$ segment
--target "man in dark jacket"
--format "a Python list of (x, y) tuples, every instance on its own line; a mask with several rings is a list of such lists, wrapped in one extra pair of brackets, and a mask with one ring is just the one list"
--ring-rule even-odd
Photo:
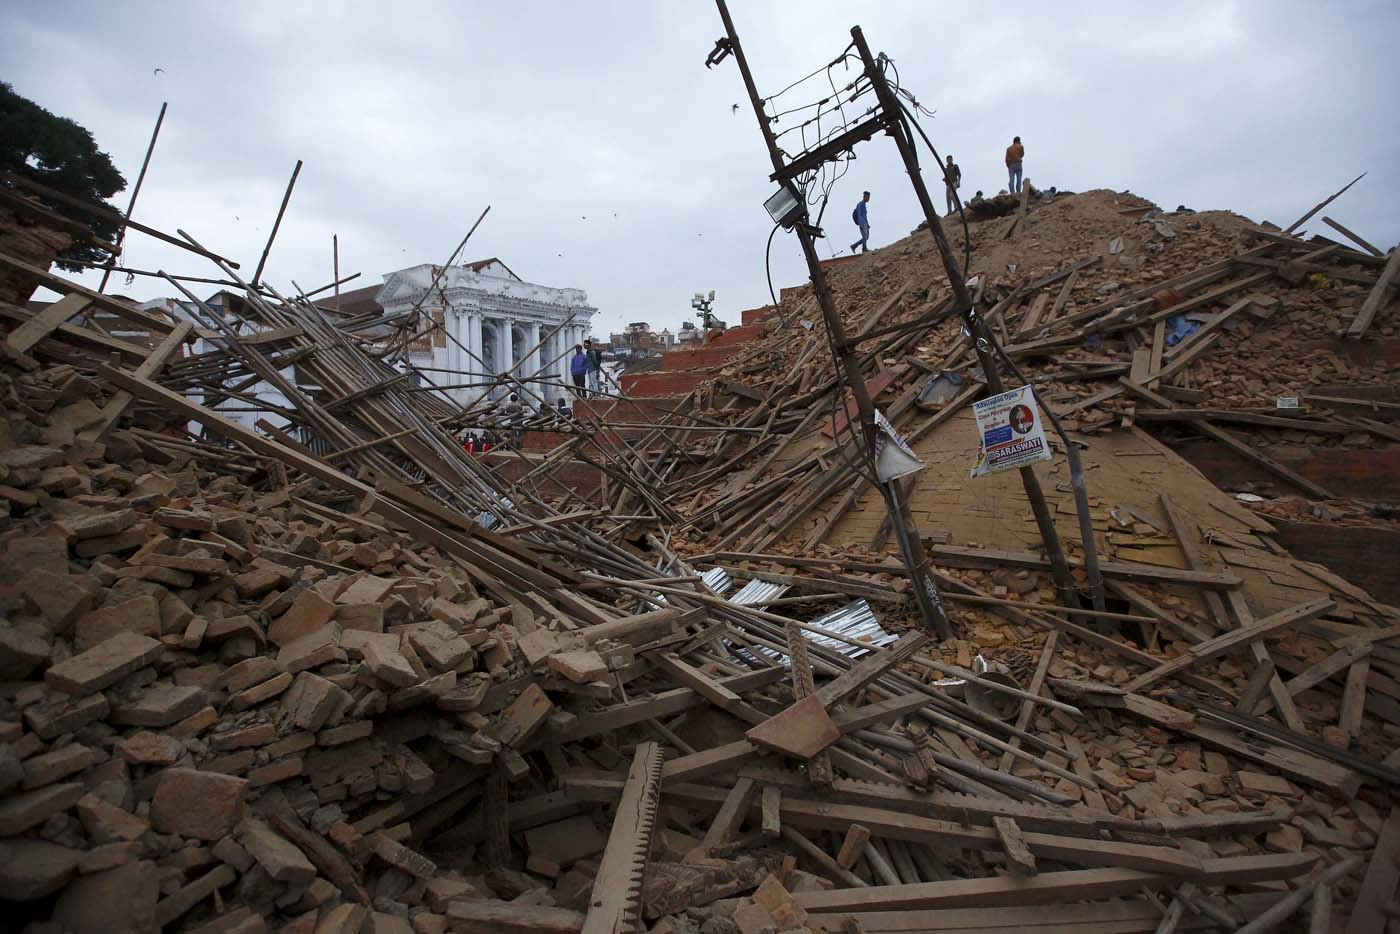
[(955, 190), (960, 187), (961, 175), (960, 167), (955, 163), (952, 155), (948, 155), (944, 172), (945, 178), (947, 213), (951, 215), (956, 207)]
[(854, 254), (857, 247), (861, 247), (861, 252), (868, 252), (868, 246), (869, 226), (867, 206), (871, 196), (870, 191), (865, 191), (861, 201), (857, 203), (852, 216), (861, 233), (861, 238), (851, 245), (851, 249)]

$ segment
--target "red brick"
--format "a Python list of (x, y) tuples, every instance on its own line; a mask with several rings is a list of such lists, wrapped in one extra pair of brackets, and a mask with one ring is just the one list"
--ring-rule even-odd
[(242, 818), (244, 801), (249, 782), (243, 779), (218, 773), (188, 769), (168, 769), (160, 775), (151, 807), (150, 816), (153, 827), (159, 832), (216, 841), (229, 834)]

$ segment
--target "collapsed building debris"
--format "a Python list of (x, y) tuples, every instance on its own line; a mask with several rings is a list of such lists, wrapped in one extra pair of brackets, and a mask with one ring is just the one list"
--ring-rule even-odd
[[(1346, 561), (1344, 531), (1395, 542), (1394, 257), (1217, 213), (1164, 214), (1140, 197), (1103, 191), (1035, 200), (969, 225), (977, 307), (1081, 457), (1102, 599), (1066, 602), (1018, 477), (969, 475), (980, 443), (971, 409), (990, 381), (926, 233), (826, 269), (866, 392), (924, 469), (897, 480), (955, 632), (940, 640), (926, 629), (881, 495), (859, 479), (854, 398), (842, 383), (812, 288), (791, 289), (717, 340), (557, 414), (512, 414), (489, 392), (463, 407), (401, 353), (436, 321), (420, 312), (335, 316), (303, 294), (287, 296), (186, 236), (167, 237), (207, 260), (244, 301), (215, 311), (168, 277), (199, 312), (191, 322), (143, 310), (49, 272), (43, 249), (63, 226), (28, 201), (24, 255), (1, 248), (0, 425), (0, 892), (14, 925), (34, 931), (532, 931), (1265, 930), (1307, 911), (1314, 929), (1384, 930), (1397, 896), (1400, 612), (1390, 563)], [(1092, 589), (1065, 443), (1050, 437), (1058, 456), (1033, 467), (1076, 589)], [(218, 411), (259, 382), (277, 387), (289, 425), (241, 425)], [(465, 452), (457, 433), (488, 427), (511, 439), (485, 455)], [(540, 374), (504, 371), (492, 387), (536, 397)], [(39, 283), (64, 297), (37, 311), (24, 302)]]

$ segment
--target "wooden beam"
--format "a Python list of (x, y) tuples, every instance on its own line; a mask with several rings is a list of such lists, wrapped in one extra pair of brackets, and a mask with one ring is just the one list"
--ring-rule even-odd
[[(137, 365), (148, 357), (150, 349), (143, 345), (112, 337), (93, 329), (62, 322), (48, 335), (55, 340), (105, 357), (115, 353)], [(22, 326), (34, 317), (28, 311), (6, 303), (0, 303), (0, 319), (9, 320), (14, 326)], [(52, 344), (36, 346), (36, 352), (42, 353), (51, 348)]]
[(173, 327), (172, 323), (164, 318), (139, 310), (135, 306), (96, 292), (68, 279), (55, 275), (44, 269), (7, 254), (0, 253), (0, 266), (11, 269), (37, 281), (44, 286), (65, 296), (77, 296), (93, 306), (158, 334), (168, 333)]
[[(161, 370), (169, 359), (184, 343), (194, 328), (189, 322), (180, 322), (136, 369), (133, 373), (135, 377), (144, 379), (152, 377)], [(123, 390), (118, 390), (109, 399), (101, 411), (101, 417), (95, 425), (81, 432), (80, 436), (84, 441), (93, 442), (102, 440), (124, 413), (133, 398), (131, 394)]]
[[(1238, 587), (1242, 580), (1231, 573), (1189, 571), (1123, 562), (1101, 561), (1101, 570), (1105, 576), (1132, 581), (1167, 584), (1185, 584), (1222, 590)], [(933, 545), (928, 548), (930, 556), (947, 565), (958, 567), (993, 567), (1006, 566), (1048, 571), (1050, 563), (1035, 553), (999, 550), (950, 545)], [(1077, 563), (1071, 559), (1071, 567)]]
[(1363, 248), (1374, 257), (1384, 257), (1383, 253), (1373, 245), (1338, 222), (1329, 217), (1324, 215), (1322, 221)]
[(64, 296), (12, 330), (6, 338), (5, 343), (10, 350), (20, 354), (28, 353), (31, 348), (92, 303), (83, 295), (71, 294)]
[(1286, 234), (1291, 234), (1299, 228), (1308, 220), (1345, 192), (1368, 173), (1363, 172), (1340, 189), (1316, 205), (1282, 232)]
[(715, 705), (725, 710), (732, 710), (744, 702), (738, 695), (698, 669), (679, 658), (675, 653), (666, 652), (651, 656), (653, 662), (669, 674), (679, 683), (695, 691)]
[(1345, 934), (1371, 934), (1385, 930), (1390, 906), (1394, 903), (1400, 878), (1400, 807), (1393, 807), (1371, 853), (1368, 867), (1354, 905)]
[(1224, 444), (1233, 450), (1272, 473), (1291, 483), (1317, 499), (1331, 499), (1335, 498), (1329, 491), (1276, 461), (1225, 431), (1203, 420), (1197, 420), (1190, 423), (1197, 431)]
[(1316, 619), (1335, 609), (1337, 604), (1325, 598), (1281, 611), (1240, 629), (1234, 630), (1193, 646), (1185, 654), (1141, 675), (1123, 687), (1129, 693), (1137, 692), (1163, 678), (1192, 667), (1200, 662), (1227, 654), (1280, 629)]
[(1035, 876), (1038, 872), (1035, 857), (1027, 845), (1024, 837), (1013, 819), (1003, 817), (993, 818), (993, 827), (1001, 844), (1013, 873), (1024, 876)]
[(816, 695), (824, 706), (829, 706), (861, 688), (893, 667), (909, 658), (933, 638), (928, 632), (920, 630), (904, 634), (892, 645), (869, 653), (841, 675), (818, 690)]
[(706, 848), (713, 849), (738, 835), (738, 831), (749, 812), (753, 797), (757, 789), (753, 779), (741, 776), (736, 782), (711, 822), (702, 842)]
[[(1143, 888), (1158, 890), (1179, 884), (1181, 876), (1122, 868), (1096, 869), (1042, 873), (1032, 878), (1001, 877), (957, 880), (882, 887), (795, 893), (792, 898), (808, 912), (827, 913), (876, 910), (887, 911), (1030, 905), (1138, 895)], [(1205, 859), (1192, 877), (1216, 885), (1237, 885), (1293, 878), (1308, 870), (1318, 858), (1313, 854), (1287, 854)]]
[(1378, 312), (1390, 303), (1395, 294), (1396, 279), (1400, 277), (1400, 245), (1391, 252), (1384, 268), (1374, 287), (1367, 297), (1357, 315), (1347, 330), (1346, 336), (1353, 339), (1363, 337)]

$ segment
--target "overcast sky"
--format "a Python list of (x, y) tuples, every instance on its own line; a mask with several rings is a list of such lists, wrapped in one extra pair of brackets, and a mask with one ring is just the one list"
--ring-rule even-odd
[[(443, 261), (486, 204), (492, 211), (467, 247), (466, 259), (498, 256), (529, 282), (585, 289), (598, 309), (595, 333), (638, 319), (677, 328), (695, 291), (715, 289), (721, 318), (768, 301), (764, 271), (769, 161), (732, 58), (708, 72), (703, 63), (723, 27), (707, 2), (468, 3), (96, 2), (6, 0), (0, 8), (0, 76), (24, 96), (87, 127), (133, 184), (162, 100), (170, 107), (134, 217), (164, 230), (183, 228), (206, 245), (254, 269), (295, 161), (305, 162), (265, 275), (274, 285), (311, 289), (331, 281), (331, 234), (339, 234), (342, 273), (361, 271), (360, 286), (407, 265)], [(732, 13), (762, 93), (769, 94), (836, 57), (858, 23), (874, 49), (894, 58), (903, 82), (937, 117), (923, 122), (937, 146), (963, 166), (965, 194), (1005, 186), (1002, 152), (1014, 133), (1026, 143), (1025, 175), (1043, 187), (1132, 189), (1166, 207), (1225, 208), (1284, 225), (1363, 170), (1370, 174), (1325, 212), (1385, 249), (1400, 239), (1400, 109), (1395, 103), (1400, 6), (1391, 0), (1131, 3), (755, 2), (732, 0)], [(868, 141), (832, 195), (824, 257), (854, 239), (849, 214), (862, 189), (871, 189), (872, 246), (907, 235), (920, 218), (890, 139)], [(133, 233), (123, 262), (138, 268), (214, 277), (218, 270), (199, 258)], [(796, 240), (779, 235), (772, 252), (777, 287), (806, 280)], [(140, 299), (171, 293), (163, 281), (139, 279), (124, 291)]]

